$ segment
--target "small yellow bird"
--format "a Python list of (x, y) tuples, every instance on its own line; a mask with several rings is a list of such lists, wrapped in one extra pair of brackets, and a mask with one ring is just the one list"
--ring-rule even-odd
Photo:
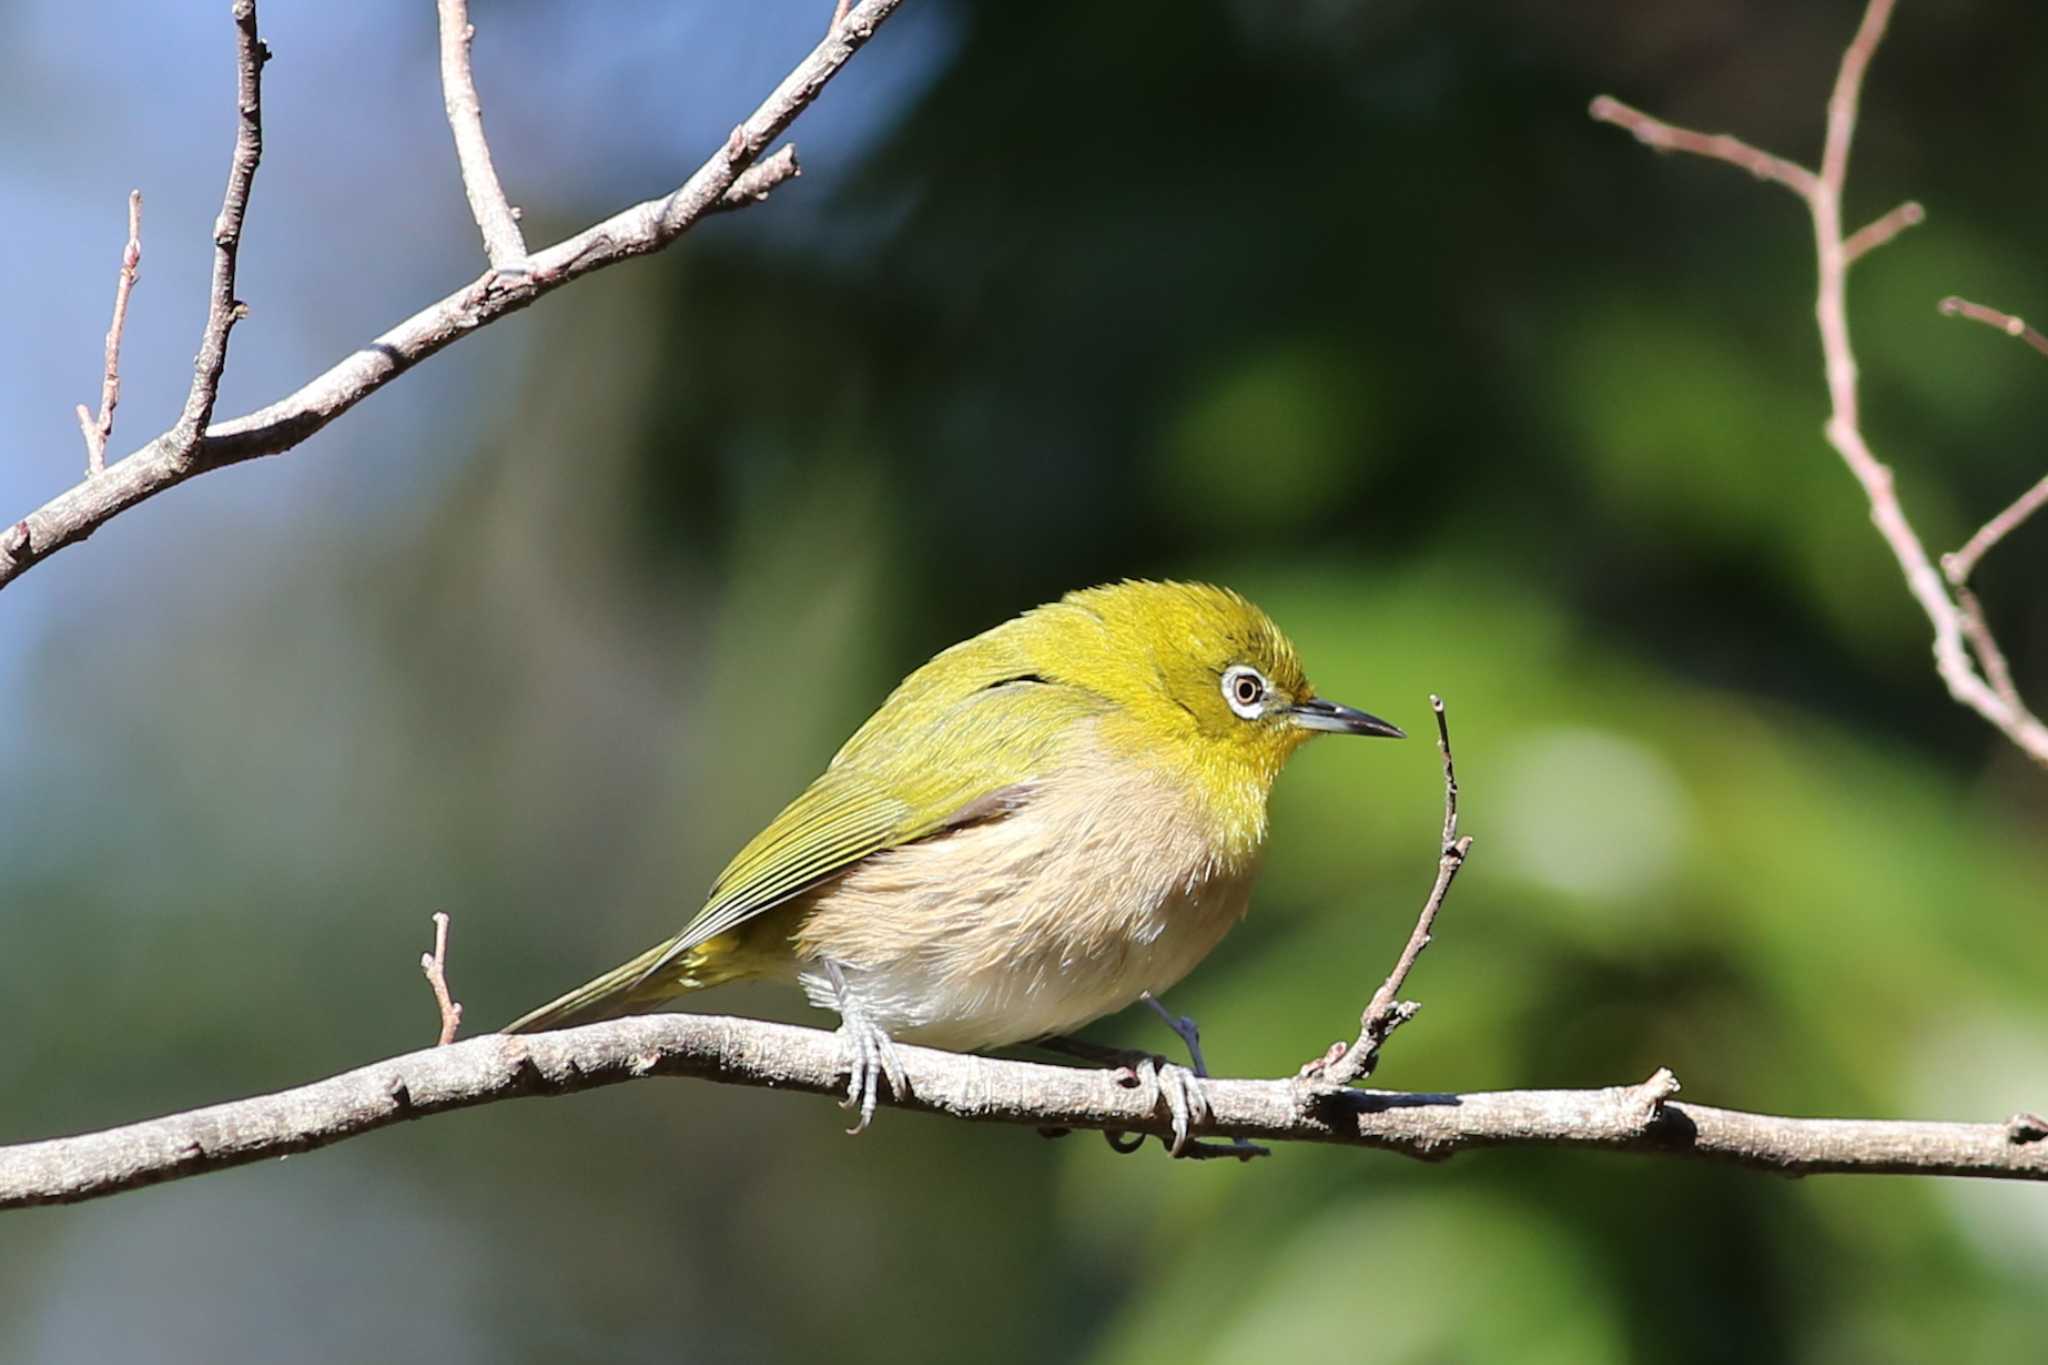
[[(677, 936), (509, 1025), (507, 1032), (545, 1030), (650, 1007), (680, 994), (745, 978), (799, 983), (813, 1004), (839, 1013), (859, 1131), (870, 1122), (883, 1075), (899, 1097), (908, 1093), (892, 1039), (970, 1050), (1059, 1037), (1177, 984), (1245, 913), (1267, 829), (1267, 794), (1299, 745), (1319, 733), (1403, 737), (1388, 721), (1315, 697), (1293, 647), (1263, 611), (1232, 591), (1207, 585), (1132, 581), (1073, 592), (942, 652), (904, 680), (807, 789), (732, 859), (697, 914)], [(1186, 1139), (1186, 1097), (1175, 1099), (1176, 1151)]]

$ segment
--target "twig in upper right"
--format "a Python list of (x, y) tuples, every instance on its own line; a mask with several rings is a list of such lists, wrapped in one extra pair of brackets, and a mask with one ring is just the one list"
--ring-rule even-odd
[[(1854, 233), (1843, 232), (1842, 201), (1864, 79), (1889, 23), (1896, 0), (1867, 0), (1862, 20), (1844, 52), (1828, 101), (1823, 156), (1817, 172), (1725, 136), (1712, 136), (1667, 124), (1604, 95), (1591, 102), (1593, 118), (1622, 127), (1653, 148), (1691, 153), (1736, 165), (1797, 192), (1806, 205), (1813, 225), (1817, 270), (1815, 309), (1830, 407), (1824, 435), (1864, 491), (1872, 522), (1894, 556), (1908, 590), (1931, 624), (1936, 672), (1953, 697), (1996, 727), (2034, 760), (2048, 767), (2048, 723), (2033, 714), (2020, 699), (1983, 615), (1959, 585), (1971, 558), (1959, 555), (1957, 565), (1938, 569), (1900, 503), (1893, 471), (1873, 452), (1861, 429), (1858, 369), (1847, 326), (1846, 283), (1849, 265), (1924, 217), (1915, 204), (1903, 205)], [(2009, 528), (2033, 509), (2017, 505), (1997, 519)]]
[[(1959, 550), (1943, 556), (1940, 565), (1951, 584), (1962, 589), (1981, 557), (2048, 502), (2048, 477), (2043, 478), (1979, 528)], [(2017, 316), (1952, 295), (1940, 301), (1939, 310), (1944, 316), (1957, 316), (1984, 324), (2024, 342), (2042, 355), (2048, 355), (2048, 337)]]

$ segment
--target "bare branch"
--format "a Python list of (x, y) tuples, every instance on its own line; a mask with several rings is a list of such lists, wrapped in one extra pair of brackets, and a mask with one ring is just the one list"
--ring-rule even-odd
[(1812, 218), (1817, 262), (1816, 321), (1821, 339), (1831, 410), (1824, 429), (1826, 437), (1865, 492), (1873, 524), (1892, 552), (1908, 588), (1932, 626), (1935, 669), (1954, 699), (1978, 713), (2033, 759), (2048, 767), (2048, 727), (2023, 704), (2015, 691), (1989, 680), (1973, 660), (2001, 659), (1979, 612), (1971, 620), (1935, 567), (1897, 498), (1893, 472), (1873, 454), (1860, 428), (1857, 364), (1850, 339), (1846, 307), (1846, 276), (1851, 261), (1905, 227), (1903, 207), (1845, 241), (1840, 206), (1864, 78), (1888, 23), (1894, 0), (1870, 0), (1855, 35), (1844, 53), (1829, 101), (1822, 167), (1818, 174), (1726, 138), (1715, 138), (1668, 125), (1603, 96), (1592, 103), (1593, 117), (1627, 128), (1652, 146), (1697, 153), (1741, 165), (1802, 195)]
[(1914, 201), (1907, 201), (1852, 234), (1843, 244), (1844, 264), (1852, 264), (1863, 256), (1887, 244), (1903, 232), (1926, 221), (1923, 206)]
[(119, 355), (130, 294), (138, 278), (141, 251), (140, 240), (141, 191), (131, 190), (128, 203), (128, 233), (119, 273), (111, 323), (105, 340), (100, 408), (96, 419), (86, 405), (80, 404), (76, 410), (87, 449), (87, 472), (89, 477), (103, 473), (105, 448), (110, 438), (115, 410), (119, 400)]
[(468, 18), (468, 0), (438, 0), (440, 62), (446, 114), (453, 134), (466, 193), (474, 217), (482, 233), (487, 257), (493, 267), (506, 270), (524, 260), (528, 252), (516, 216), (499, 182), (482, 125), (481, 108), (472, 73), (471, 51), (474, 29)]
[[(1982, 613), (1964, 587), (1979, 559), (2048, 502), (2048, 476), (2044, 478), (1976, 531), (1961, 549), (1942, 557), (1942, 568), (1966, 614), (1966, 628), (1992, 682), (2004, 696), (2011, 692), (2009, 674), (2002, 686), (1997, 675), (2005, 666), (1983, 623)], [(2048, 337), (2019, 317), (1951, 295), (1940, 302), (1939, 311), (1946, 316), (1958, 316), (1987, 325), (2023, 341), (2038, 352), (2048, 356)], [(1986, 658), (1984, 644), (1989, 642), (1993, 657)], [(1978, 631), (1984, 632), (1985, 641), (1978, 641)]]
[(1943, 556), (1943, 568), (1951, 584), (1960, 587), (1967, 580), (1982, 556), (2048, 502), (2048, 475), (1980, 528), (1959, 551)]
[[(484, 1036), (391, 1059), (308, 1086), (79, 1136), (0, 1148), (0, 1208), (82, 1201), (154, 1183), (319, 1148), (405, 1120), (519, 1097), (562, 1095), (654, 1075), (836, 1095), (846, 1084), (842, 1049), (832, 1033), (769, 1022), (679, 1013), (634, 1017), (549, 1034)], [(1787, 1174), (1856, 1173), (1963, 1175), (2048, 1181), (2048, 1140), (2025, 1120), (1975, 1124), (1778, 1117), (1679, 1103), (1668, 1071), (1641, 1084), (1603, 1089), (1436, 1094), (1341, 1089), (1301, 1107), (1293, 1080), (1210, 1080), (1206, 1089), (1213, 1111), (1197, 1123), (1199, 1133), (1379, 1148), (1434, 1161), (1471, 1148), (1508, 1146), (1590, 1148), (1697, 1158)], [(958, 1054), (900, 1045), (912, 1097), (887, 1105), (973, 1121), (1170, 1135), (1172, 1115), (1142, 1087), (1120, 1085), (1115, 1072)]]
[(1431, 941), (1435, 920), (1472, 845), (1471, 837), (1457, 837), (1458, 789), (1443, 700), (1432, 693), (1430, 700), (1437, 728), (1445, 781), (1445, 805), (1437, 876), (1403, 952), (1361, 1016), (1359, 1037), (1347, 1048), (1338, 1045), (1302, 1068), (1296, 1079), (1308, 1084), (1314, 1092), (1345, 1087), (1372, 1074), (1385, 1039), (1420, 1010), (1419, 1004), (1397, 999), (1411, 970)]
[(1950, 296), (1939, 302), (1938, 311), (1947, 316), (1958, 316), (1990, 326), (2010, 336), (2021, 339), (2038, 352), (2048, 356), (2048, 337), (2016, 316), (1954, 296)]
[(189, 471), (210, 423), (226, 361), (229, 331), (248, 311), (235, 297), (236, 270), (242, 226), (261, 151), (261, 69), (271, 54), (259, 38), (254, 0), (235, 0), (232, 11), (236, 32), (237, 100), (237, 132), (222, 209), (214, 227), (215, 254), (207, 318), (195, 362), (194, 380), (179, 422), (156, 443), (172, 467)]
[(1828, 116), (1820, 178), (1823, 186), (1831, 185), (1837, 196), (1845, 182), (1864, 78), (1888, 26), (1895, 0), (1869, 0), (1859, 26), (1842, 58), (1828, 105)]
[(440, 1015), (440, 1029), (436, 1046), (446, 1047), (454, 1042), (462, 1016), (462, 1006), (452, 1000), (446, 977), (446, 961), (447, 941), (450, 918), (445, 912), (435, 912), (432, 917), (435, 928), (434, 952), (421, 955), (420, 965), (434, 995)]
[(1661, 152), (1681, 152), (1720, 161), (1750, 172), (1756, 178), (1783, 186), (1803, 199), (1810, 200), (1815, 190), (1815, 175), (1803, 166), (1758, 149), (1731, 136), (1705, 134), (1668, 124), (1609, 96), (1601, 95), (1592, 101), (1588, 112), (1593, 119), (1623, 128), (1641, 142)]
[(1981, 605), (1973, 590), (1960, 582), (1953, 582), (1952, 586), (1958, 606), (1963, 633), (1978, 661), (1986, 680), (1999, 695), (2016, 709), (2022, 705), (2008, 662), (1983, 613)]
[(125, 510), (195, 475), (234, 463), (290, 450), (427, 357), (584, 275), (667, 247), (708, 214), (750, 203), (796, 173), (794, 155), (761, 163), (762, 177), (748, 177), (756, 159), (807, 107), (904, 0), (865, 0), (783, 80), (737, 130), (738, 143), (726, 142), (685, 183), (666, 197), (635, 205), (529, 257), (519, 269), (486, 271), (481, 277), (386, 331), (284, 399), (241, 417), (212, 425), (188, 456), (179, 457), (181, 424), (109, 467), (105, 475), (73, 487), (0, 531), (0, 588), (59, 549), (79, 541)]
[(765, 201), (773, 190), (785, 182), (802, 175), (794, 144), (785, 144), (778, 151), (754, 165), (738, 178), (727, 192), (708, 212), (719, 213), (746, 207)]

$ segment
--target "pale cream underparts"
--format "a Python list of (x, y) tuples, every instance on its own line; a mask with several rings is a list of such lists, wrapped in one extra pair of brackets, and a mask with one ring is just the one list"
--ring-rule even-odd
[(1258, 859), (1226, 860), (1182, 787), (1092, 743), (1083, 743), (1060, 769), (1033, 784), (1019, 806), (1005, 815), (871, 856), (792, 907), (801, 917), (793, 969), (814, 1005), (837, 1009), (839, 997), (821, 967), (825, 958), (840, 965), (852, 1003), (874, 1024), (901, 1040), (957, 1049), (993, 1047), (1067, 1032), (1177, 984), (1245, 913)]

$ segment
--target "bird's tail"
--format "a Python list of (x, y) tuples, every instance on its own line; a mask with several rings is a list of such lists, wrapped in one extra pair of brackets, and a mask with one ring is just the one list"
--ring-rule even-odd
[[(524, 1033), (551, 1030), (602, 1020), (650, 1006), (686, 990), (712, 983), (700, 980), (687, 970), (695, 951), (675, 956), (676, 940), (669, 940), (511, 1022), (501, 1032)], [(683, 972), (658, 970), (669, 960), (683, 965)]]

